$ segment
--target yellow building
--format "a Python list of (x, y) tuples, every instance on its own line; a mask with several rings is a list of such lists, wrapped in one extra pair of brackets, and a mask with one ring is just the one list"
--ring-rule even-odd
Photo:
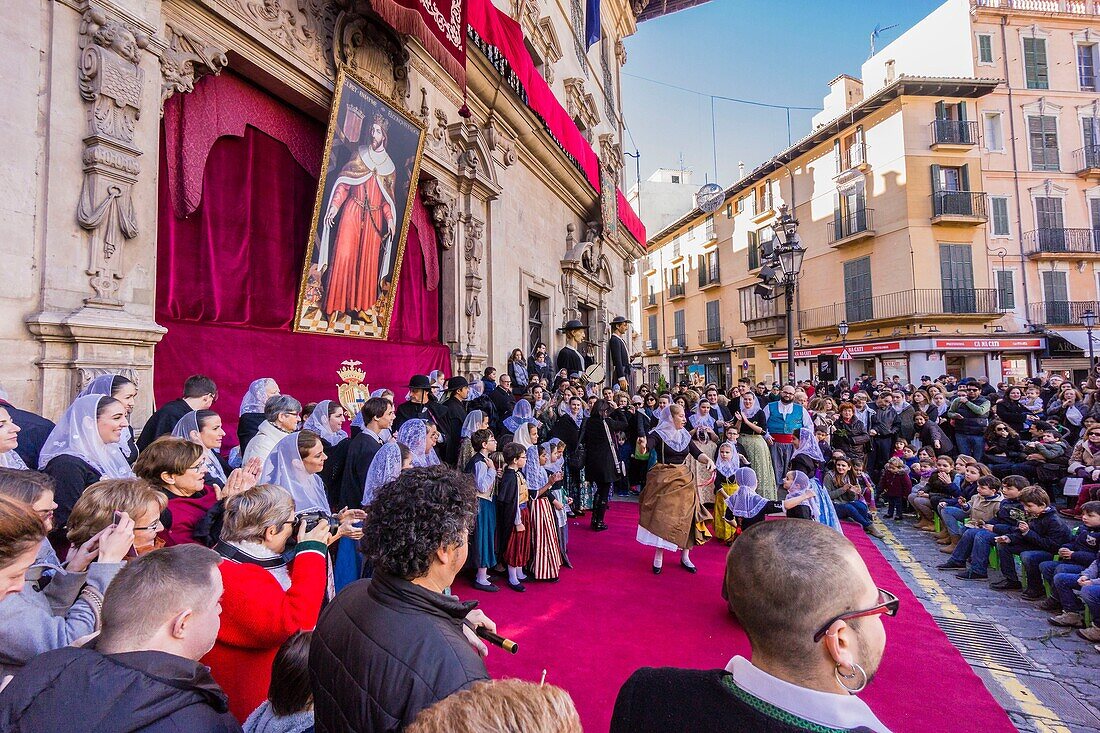
[[(843, 75), (834, 80), (811, 134), (726, 189), (724, 206), (709, 217), (697, 208), (650, 238), (650, 253), (640, 268), (640, 327), (649, 379), (659, 372), (676, 381), (689, 371), (726, 385), (742, 376), (769, 381), (787, 376), (784, 300), (763, 301), (754, 294), (761, 252), (780, 204), (788, 204), (798, 221), (805, 255), (796, 298), (796, 377), (815, 376), (818, 355), (849, 353), (840, 373), (917, 381), (924, 375), (988, 376), (992, 382), (1014, 381), (1044, 369), (1069, 371), (1087, 368), (1088, 342), (1080, 320), (1087, 309), (1099, 314), (1097, 262), (1100, 257), (1100, 101), (1097, 83), (1100, 16), (1080, 2), (1015, 3), (1035, 10), (1017, 9), (1010, 0), (950, 0), (863, 64), (862, 81)], [(848, 322), (849, 332), (843, 343), (837, 325)]]

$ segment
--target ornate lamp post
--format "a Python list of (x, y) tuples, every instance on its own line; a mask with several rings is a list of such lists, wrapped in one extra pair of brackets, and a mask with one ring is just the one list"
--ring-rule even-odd
[(847, 360), (843, 358), (846, 348), (846, 337), (849, 331), (849, 325), (846, 320), (842, 320), (838, 325), (838, 332), (841, 338), (842, 345), (841, 358), (844, 368), (844, 377), (847, 382), (849, 379)]
[(776, 240), (775, 254), (778, 261), (781, 278), (779, 282), (784, 288), (786, 321), (788, 384), (795, 384), (794, 333), (794, 317), (793, 310), (795, 289), (805, 253), (801, 245), (798, 233), (799, 222), (790, 213), (786, 204), (779, 208), (779, 215), (772, 225)]
[(1081, 320), (1086, 329), (1089, 349), (1089, 361), (1090, 365), (1089, 369), (1090, 373), (1088, 377), (1092, 378), (1092, 371), (1095, 365), (1094, 350), (1092, 335), (1093, 330), (1097, 322), (1097, 314), (1090, 308), (1082, 312)]

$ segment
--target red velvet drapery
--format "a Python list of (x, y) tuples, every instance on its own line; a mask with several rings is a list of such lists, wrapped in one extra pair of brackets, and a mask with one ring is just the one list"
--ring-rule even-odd
[[(234, 436), (239, 401), (251, 380), (265, 375), (277, 379), (283, 391), (305, 402), (335, 397), (336, 371), (344, 359), (360, 360), (371, 388), (388, 387), (397, 391), (414, 374), (439, 369), (449, 372), (449, 350), (439, 342), (439, 296), (437, 263), (430, 259), (438, 256), (434, 230), (419, 198), (415, 200), (389, 339), (385, 341), (291, 332), (317, 182), (284, 142), (248, 124), (238, 135), (220, 137), (203, 157), (201, 199), (191, 216), (176, 217), (167, 171), (172, 143), (166, 141), (161, 161), (156, 319), (169, 330), (156, 350), (154, 389), (158, 405), (179, 395), (184, 378), (193, 373), (207, 374), (218, 383), (221, 400), (216, 406), (230, 436)], [(273, 109), (270, 97), (245, 82), (229, 77), (234, 94), (218, 93), (217, 100), (259, 115), (281, 114), (277, 124), (264, 120), (264, 129), (290, 131), (297, 146), (311, 144), (322, 150), (324, 130), (318, 123), (283, 105)], [(176, 149), (186, 148), (186, 140), (175, 140)], [(195, 177), (195, 171), (179, 170), (182, 175)], [(204, 80), (204, 84), (221, 83), (221, 78)]]
[[(564, 150), (576, 159), (589, 182), (596, 191), (600, 191), (599, 162), (597, 155), (578, 129), (576, 124), (556, 97), (535, 65), (524, 44), (523, 30), (517, 22), (495, 7), (492, 0), (469, 0), (469, 25), (483, 40), (499, 49), (527, 94), (528, 106), (544, 120), (550, 133), (561, 145)], [(619, 221), (643, 247), (646, 243), (645, 227), (622, 193), (616, 190)]]

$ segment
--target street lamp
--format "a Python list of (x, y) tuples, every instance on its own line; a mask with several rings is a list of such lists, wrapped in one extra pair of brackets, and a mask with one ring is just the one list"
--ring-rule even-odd
[(838, 332), (841, 338), (842, 346), (840, 359), (843, 363), (844, 369), (844, 377), (846, 381), (849, 379), (847, 360), (843, 358), (846, 350), (846, 337), (849, 331), (849, 325), (846, 320), (842, 320), (838, 325)]
[(790, 213), (787, 204), (782, 204), (779, 209), (779, 214), (772, 226), (776, 241), (775, 253), (782, 277), (778, 284), (782, 284), (785, 291), (785, 304), (786, 322), (788, 383), (795, 384), (794, 343), (794, 322), (793, 315), (794, 293), (805, 252), (801, 245), (798, 233), (799, 222)]
[(1092, 337), (1092, 332), (1097, 322), (1097, 314), (1090, 308), (1082, 312), (1081, 320), (1086, 329), (1089, 351), (1090, 372), (1089, 377), (1092, 378), (1092, 371), (1095, 365), (1094, 354), (1094, 349)]

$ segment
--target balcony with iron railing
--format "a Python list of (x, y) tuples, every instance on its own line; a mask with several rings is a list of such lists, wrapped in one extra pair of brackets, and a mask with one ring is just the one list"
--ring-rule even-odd
[(686, 334), (679, 334), (667, 337), (668, 348), (673, 350), (686, 349), (687, 345)]
[(646, 308), (654, 307), (658, 304), (656, 291), (650, 290), (644, 298), (644, 304)]
[(1100, 17), (1100, 2), (1096, 0), (971, 0), (971, 7), (1001, 11), (1009, 11), (1014, 10), (1026, 13), (1058, 14), (1094, 17)]
[(987, 220), (985, 192), (969, 191), (936, 191), (931, 195), (932, 211), (931, 223), (940, 224), (971, 226), (982, 224)]
[(1030, 304), (1028, 313), (1030, 323), (1038, 325), (1051, 325), (1062, 326), (1083, 325), (1082, 317), (1085, 312), (1091, 310), (1093, 314), (1100, 314), (1100, 301), (1040, 301)]
[(677, 299), (685, 296), (685, 286), (683, 282), (674, 282), (669, 285), (668, 292), (669, 299)]
[(704, 289), (716, 286), (720, 284), (720, 269), (717, 263), (703, 264), (698, 271), (698, 285), (700, 289)]
[(1022, 241), (1025, 252), (1029, 257), (1036, 259), (1058, 259), (1062, 258), (1081, 259), (1094, 259), (1100, 257), (1100, 229), (1069, 228), (1043, 228), (1023, 233)]
[(1073, 165), (1073, 169), (1080, 178), (1100, 178), (1100, 145), (1092, 145), (1073, 151), (1072, 155)]
[(930, 123), (931, 133), (931, 146), (932, 150), (951, 149), (963, 149), (972, 147), (978, 143), (978, 129), (977, 122), (961, 120), (938, 119)]
[(845, 320), (850, 324), (881, 321), (894, 321), (901, 322), (917, 320), (931, 316), (951, 316), (958, 320), (991, 320), (1000, 315), (996, 288), (960, 288), (956, 289), (914, 289), (866, 298), (850, 300), (816, 308), (800, 311), (798, 323), (802, 331), (835, 330), (838, 324)]
[(709, 345), (718, 344), (723, 341), (723, 329), (719, 326), (712, 326), (699, 330), (698, 337), (700, 345)]
[(643, 350), (648, 353), (652, 353), (658, 351), (658, 341), (655, 339), (648, 339), (643, 342)]
[(843, 215), (838, 213), (830, 224), (828, 234), (830, 246), (839, 247), (875, 236), (873, 221), (874, 210), (864, 208)]

